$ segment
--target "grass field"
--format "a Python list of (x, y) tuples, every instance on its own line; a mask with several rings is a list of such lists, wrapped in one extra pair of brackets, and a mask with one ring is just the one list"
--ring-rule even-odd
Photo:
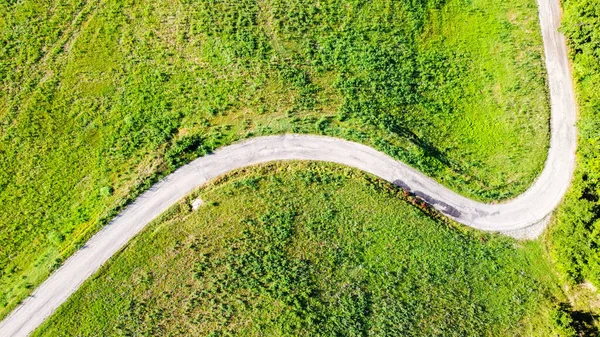
[(600, 285), (600, 90), (600, 38), (600, 3), (592, 0), (563, 0), (564, 18), (562, 29), (565, 33), (570, 50), (575, 86), (579, 107), (577, 167), (571, 188), (557, 213), (548, 235), (549, 247), (560, 271), (573, 293), (572, 296), (575, 309), (585, 312), (582, 316), (600, 326), (600, 296), (597, 289)]
[[(35, 335), (40, 336), (191, 336), (559, 336), (553, 322), (557, 316), (554, 304), (561, 295), (538, 242), (519, 244), (510, 239), (462, 229), (407, 202), (401, 190), (355, 170), (332, 165), (296, 162), (263, 166), (235, 172), (201, 190), (180, 203), (151, 225), (77, 291)], [(205, 204), (194, 212), (189, 204), (199, 195)]]
[(6, 314), (84, 241), (154, 180), (193, 157), (242, 138), (286, 132), (321, 133), (364, 142), (410, 164), (465, 195), (484, 200), (507, 198), (524, 190), (542, 168), (548, 143), (548, 107), (535, 0), (514, 0), (503, 2), (450, 0), (446, 1), (329, 1), (272, 0), (268, 1), (48, 1), (0, 1), (0, 189), (0, 318)]

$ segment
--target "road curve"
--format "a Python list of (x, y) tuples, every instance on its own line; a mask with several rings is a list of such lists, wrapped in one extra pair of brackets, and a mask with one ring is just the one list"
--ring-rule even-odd
[(564, 37), (557, 30), (560, 20), (559, 0), (538, 0), (540, 20), (543, 36), (551, 103), (551, 135), (549, 152), (544, 170), (533, 185), (526, 192), (509, 202), (498, 204), (486, 204), (477, 202), (456, 194), (415, 170), (370, 147), (335, 138), (305, 135), (286, 135), (255, 138), (219, 149), (215, 153), (198, 159), (182, 167), (158, 183), (140, 196), (111, 222), (95, 235), (40, 286), (0, 324), (0, 337), (29, 335), (114, 254), (123, 247), (153, 219), (196, 188), (210, 180), (232, 170), (255, 164), (283, 160), (309, 160), (333, 162), (357, 168), (375, 175), (406, 189), (427, 202), (447, 216), (467, 226), (487, 231), (498, 231), (516, 237), (536, 237), (543, 229), (547, 218), (562, 199), (569, 186), (575, 164), (576, 136), (576, 109)]

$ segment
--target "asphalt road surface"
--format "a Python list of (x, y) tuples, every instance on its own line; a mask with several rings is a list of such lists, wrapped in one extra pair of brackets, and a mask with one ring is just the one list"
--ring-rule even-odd
[(513, 200), (498, 204), (483, 204), (458, 195), (415, 170), (369, 147), (340, 139), (306, 135), (285, 135), (255, 138), (223, 148), (210, 155), (198, 159), (182, 167), (155, 185), (139, 197), (110, 223), (95, 235), (42, 284), (0, 324), (0, 336), (4, 337), (29, 335), (114, 254), (122, 248), (151, 221), (183, 197), (209, 180), (232, 170), (255, 164), (283, 160), (311, 160), (333, 162), (353, 167), (371, 173), (408, 190), (421, 198), (449, 217), (465, 225), (487, 231), (495, 231), (519, 238), (536, 238), (543, 230), (550, 214), (560, 202), (569, 186), (575, 165), (576, 135), (576, 107), (568, 63), (565, 39), (557, 30), (561, 14), (558, 0), (538, 0), (539, 12), (543, 37), (551, 100), (551, 136), (549, 152), (544, 170), (530, 189)]

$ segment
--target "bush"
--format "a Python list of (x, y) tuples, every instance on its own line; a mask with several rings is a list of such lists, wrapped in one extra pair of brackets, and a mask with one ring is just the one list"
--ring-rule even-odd
[(166, 152), (165, 157), (166, 162), (172, 167), (175, 168), (195, 158), (208, 153), (208, 149), (204, 144), (204, 140), (202, 136), (198, 134), (195, 134), (190, 136), (184, 136), (176, 140)]
[(576, 337), (577, 333), (573, 325), (573, 321), (568, 305), (560, 304), (553, 309), (550, 314), (553, 325), (554, 330), (558, 335), (560, 337)]
[(565, 14), (562, 29), (566, 35), (573, 64), (573, 72), (579, 104), (579, 127), (578, 164), (571, 188), (557, 214), (554, 226), (550, 229), (551, 239), (551, 249), (564, 276), (571, 282), (579, 283), (586, 279), (600, 287), (600, 93), (598, 89), (600, 85), (600, 2), (593, 0), (564, 0), (563, 5)]

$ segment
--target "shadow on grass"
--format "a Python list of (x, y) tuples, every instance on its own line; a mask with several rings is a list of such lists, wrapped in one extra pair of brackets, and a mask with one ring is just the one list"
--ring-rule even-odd
[(577, 332), (578, 336), (600, 336), (600, 331), (598, 328), (597, 323), (600, 316), (590, 312), (573, 310), (570, 313), (573, 320), (573, 326)]

